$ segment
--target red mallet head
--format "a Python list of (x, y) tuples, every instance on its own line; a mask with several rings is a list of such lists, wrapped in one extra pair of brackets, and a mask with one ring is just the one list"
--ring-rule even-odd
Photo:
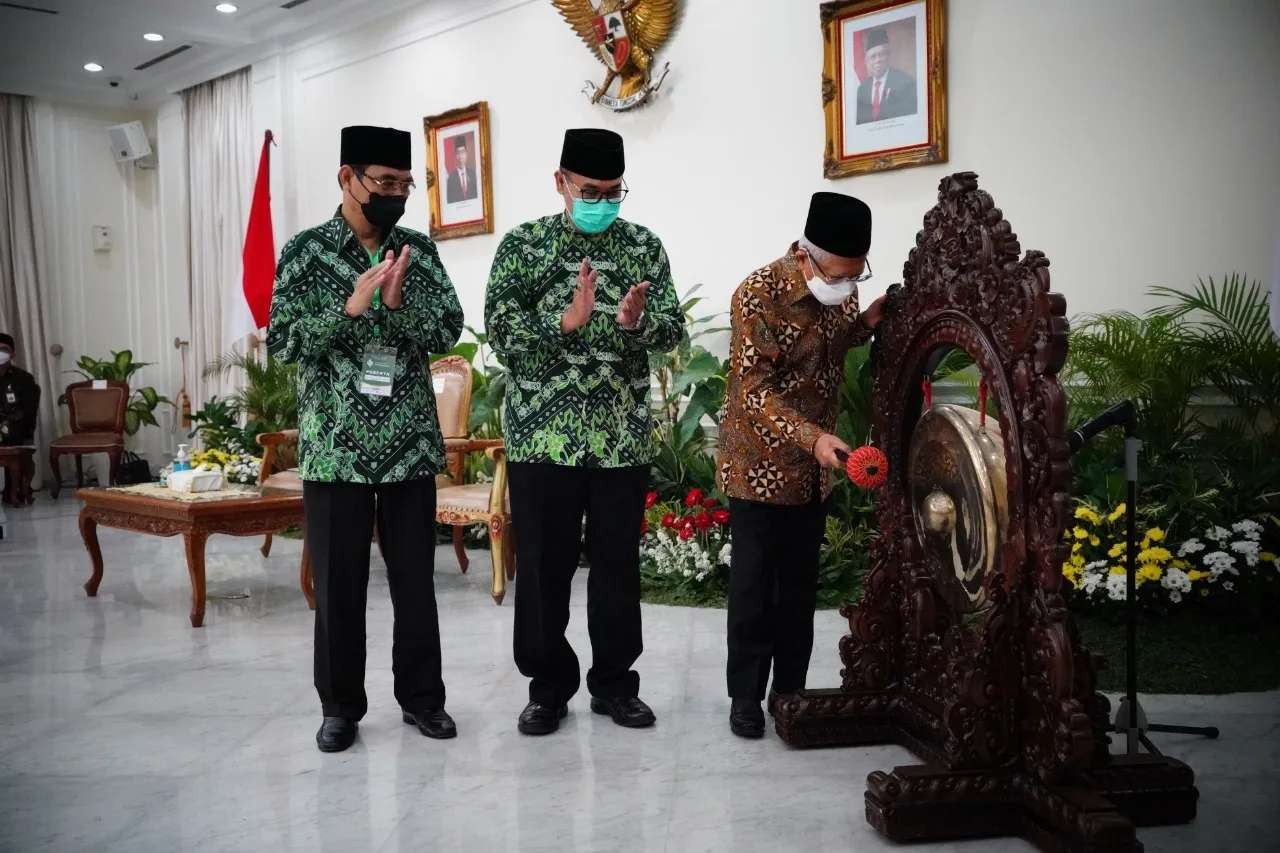
[(846, 473), (853, 483), (864, 489), (877, 489), (887, 481), (888, 460), (882, 451), (874, 446), (865, 445), (854, 450), (846, 459)]

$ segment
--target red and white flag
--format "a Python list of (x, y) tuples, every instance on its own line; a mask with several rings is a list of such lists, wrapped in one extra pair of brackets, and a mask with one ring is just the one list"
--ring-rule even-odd
[(274, 139), (269, 129), (265, 134), (260, 158), (242, 253), (243, 270), (241, 289), (231, 291), (231, 304), (227, 313), (225, 335), (228, 347), (268, 325), (276, 262), (270, 202), (270, 169), (269, 152)]

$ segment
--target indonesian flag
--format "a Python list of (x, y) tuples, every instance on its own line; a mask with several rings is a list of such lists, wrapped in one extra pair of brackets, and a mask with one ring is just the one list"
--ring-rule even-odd
[(228, 347), (268, 324), (276, 261), (270, 204), (269, 177), (269, 152), (273, 139), (271, 130), (267, 130), (263, 142), (242, 254), (243, 269), (242, 286), (238, 291), (232, 291), (230, 309), (227, 314), (226, 336)]

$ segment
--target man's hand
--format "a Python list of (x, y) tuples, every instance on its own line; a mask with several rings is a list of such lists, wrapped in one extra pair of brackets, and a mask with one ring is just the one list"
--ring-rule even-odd
[(876, 329), (883, 318), (883, 309), (885, 297), (882, 295), (874, 300), (860, 312), (859, 318), (864, 327), (872, 331)]
[(618, 324), (626, 329), (634, 329), (639, 324), (646, 306), (647, 292), (651, 285), (646, 281), (632, 286), (624, 297), (619, 307), (616, 317)]
[(388, 258), (365, 272), (357, 280), (354, 291), (347, 301), (345, 307), (346, 314), (350, 317), (355, 318), (360, 316), (370, 308), (374, 294), (386, 281), (393, 267), (392, 261)]
[(597, 272), (591, 265), (589, 259), (584, 258), (580, 267), (577, 286), (571, 303), (561, 318), (561, 330), (563, 334), (568, 334), (588, 323), (595, 306), (595, 291)]
[(398, 310), (403, 302), (403, 283), (412, 255), (412, 250), (407, 244), (401, 248), (398, 258), (392, 250), (387, 251), (385, 260), (393, 261), (393, 264), (382, 285), (382, 300), (387, 307), (392, 310)]
[(819, 464), (825, 467), (836, 469), (843, 469), (845, 463), (837, 454), (837, 450), (846, 454), (851, 453), (851, 448), (834, 434), (827, 433), (820, 436), (815, 443), (813, 453)]

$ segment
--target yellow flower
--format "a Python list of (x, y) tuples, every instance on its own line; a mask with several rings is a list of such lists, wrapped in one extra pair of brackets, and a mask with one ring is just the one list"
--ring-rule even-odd
[(1122, 503), (1117, 506), (1114, 509), (1108, 516), (1108, 521), (1113, 523), (1124, 516), (1127, 508), (1125, 503)]
[(1089, 539), (1090, 545), (1096, 547), (1100, 545), (1100, 539), (1095, 535), (1091, 535)]
[(1125, 574), (1126, 570), (1124, 566), (1112, 566), (1110, 569), (1110, 574)]
[(1180, 559), (1175, 559), (1171, 562), (1172, 567), (1180, 569), (1185, 570), (1189, 568), (1190, 564), (1184, 560)]
[(1099, 524), (1101, 520), (1100, 516), (1088, 506), (1081, 505), (1076, 508), (1074, 515), (1075, 519), (1088, 522), (1092, 524)]
[(1139, 553), (1138, 560), (1143, 562), (1154, 563), (1164, 562), (1170, 560), (1172, 555), (1168, 550), (1162, 547), (1148, 547)]
[(1073, 588), (1079, 586), (1078, 580), (1080, 573), (1080, 569), (1064, 564), (1063, 569), (1063, 577), (1071, 584)]
[(1112, 558), (1117, 558), (1125, 554), (1127, 547), (1126, 543), (1120, 542), (1113, 545), (1108, 551), (1108, 556)]
[(1076, 554), (1080, 552), (1083, 546), (1080, 542), (1077, 542), (1072, 545), (1072, 553)]
[(1159, 528), (1151, 528), (1146, 533), (1146, 537), (1152, 541), (1162, 541), (1165, 537), (1165, 532)]
[(1089, 533), (1083, 527), (1075, 526), (1072, 532), (1075, 538), (1079, 540), (1085, 540), (1089, 538)]
[(1189, 580), (1194, 582), (1209, 576), (1209, 573), (1197, 570), (1192, 570), (1186, 573)]
[(1259, 558), (1263, 561), (1275, 563), (1277, 562), (1277, 555), (1273, 553), (1264, 551), (1260, 553)]
[(1162, 572), (1161, 568), (1157, 565), (1153, 563), (1144, 563), (1137, 573), (1137, 578), (1139, 583), (1146, 581), (1157, 581), (1161, 578)]
[(1083, 556), (1079, 555), (1075, 555), (1070, 558), (1069, 564), (1073, 566), (1079, 567), (1083, 567), (1085, 564), (1085, 560)]

